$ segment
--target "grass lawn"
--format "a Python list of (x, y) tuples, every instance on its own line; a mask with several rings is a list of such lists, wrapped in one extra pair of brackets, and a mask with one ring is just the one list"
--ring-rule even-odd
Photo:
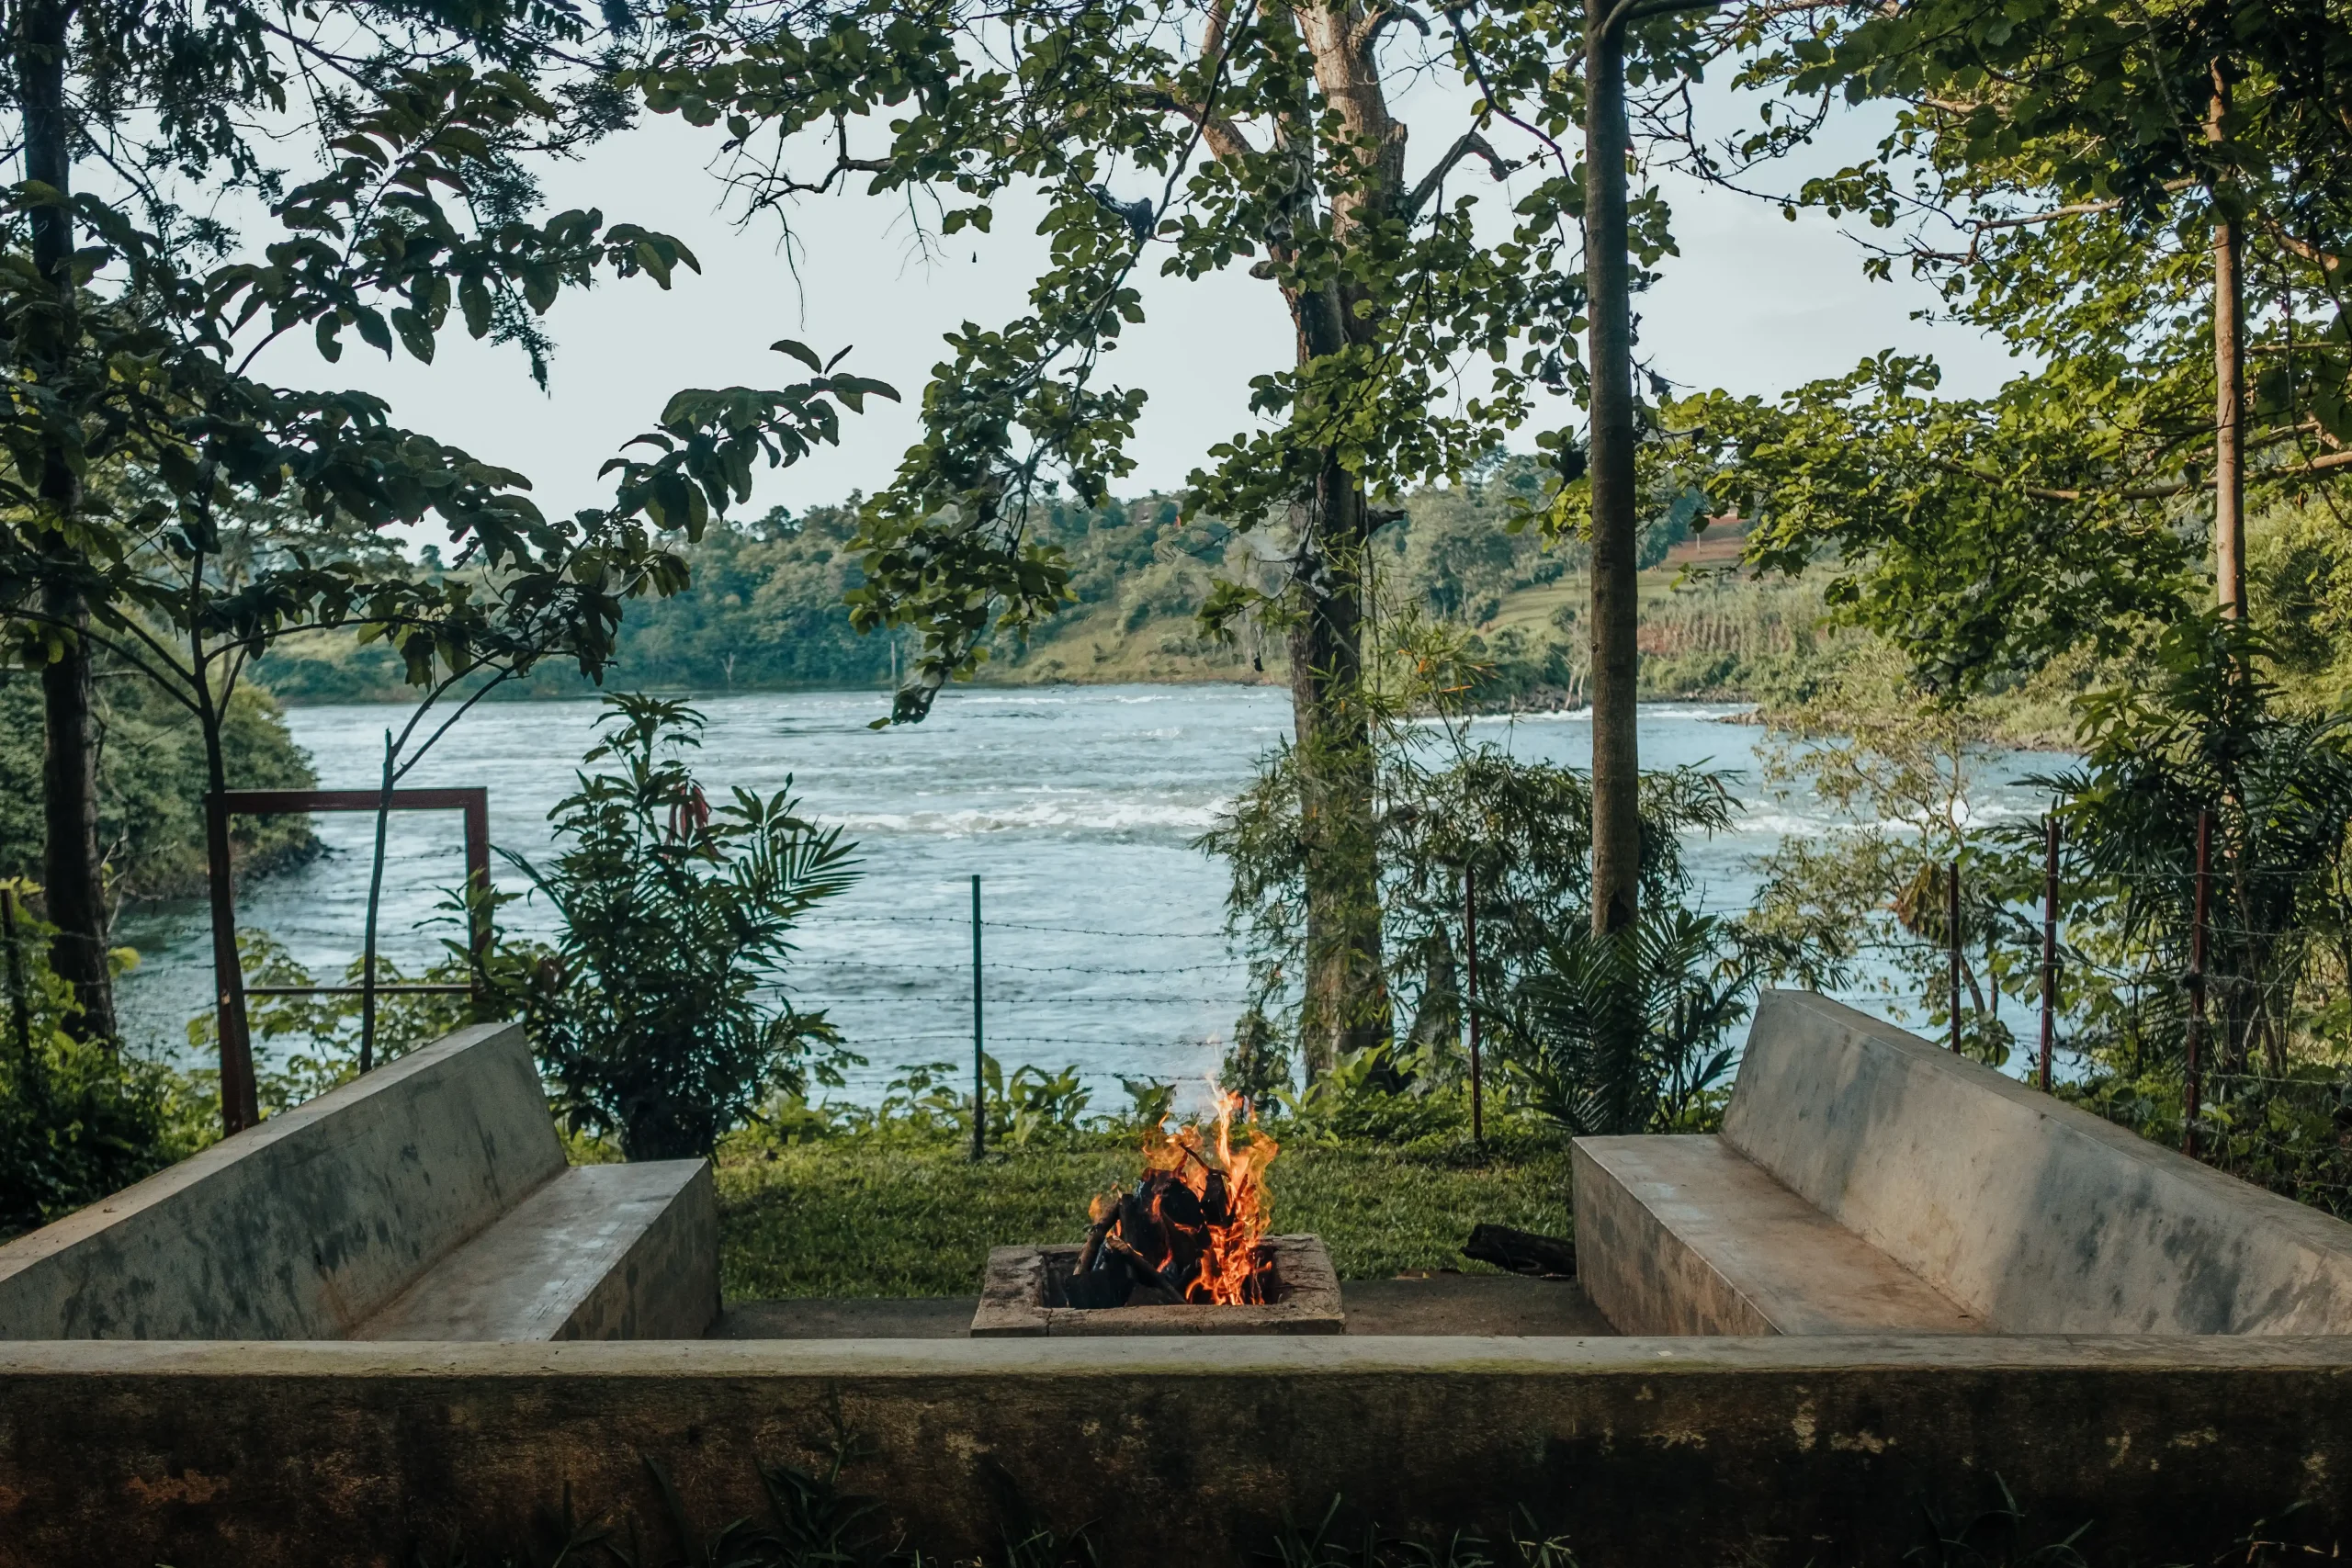
[[(836, 1139), (725, 1155), (718, 1167), (723, 1284), (728, 1298), (974, 1296), (991, 1246), (1081, 1240), (1090, 1195), (1133, 1182), (1139, 1171), (1138, 1153), (1129, 1139), (1091, 1141), (1076, 1148), (1010, 1152), (975, 1167), (960, 1147), (941, 1144)], [(1570, 1233), (1569, 1162), (1565, 1146), (1470, 1164), (1465, 1155), (1295, 1145), (1284, 1148), (1269, 1172), (1275, 1231), (1320, 1233), (1342, 1279), (1385, 1278), (1404, 1270), (1442, 1268), (1491, 1271), (1457, 1252), (1474, 1223), (1490, 1222), (1562, 1236)]]

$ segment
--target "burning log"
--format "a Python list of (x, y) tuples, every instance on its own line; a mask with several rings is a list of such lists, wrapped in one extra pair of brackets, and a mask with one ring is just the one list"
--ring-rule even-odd
[(1185, 1295), (1139, 1251), (1118, 1235), (1106, 1235), (1105, 1247), (1121, 1259), (1134, 1277), (1132, 1285), (1122, 1304), (1182, 1304)]
[(1195, 1124), (1171, 1134), (1156, 1126), (1146, 1135), (1145, 1173), (1132, 1192), (1099, 1195), (1090, 1206), (1090, 1230), (1063, 1292), (1069, 1306), (1096, 1307), (1164, 1303), (1262, 1304), (1269, 1299), (1269, 1267), (1259, 1255), (1270, 1215), (1261, 1174), (1278, 1150), (1272, 1141), (1254, 1132), (1238, 1147), (1233, 1141), (1231, 1119), (1238, 1101), (1227, 1096), (1212, 1135)]

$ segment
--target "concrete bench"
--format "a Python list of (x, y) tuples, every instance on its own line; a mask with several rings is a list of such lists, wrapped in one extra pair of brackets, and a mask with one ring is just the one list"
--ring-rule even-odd
[(696, 1337), (711, 1326), (719, 1308), (715, 1194), (707, 1161), (570, 1167), (519, 1023), (470, 1027), (215, 1145), (167, 1170), (0, 1249), (0, 1339), (521, 1340)]
[(1625, 1334), (2352, 1334), (2352, 1226), (2214, 1170), (1906, 1032), (1808, 992), (1767, 992), (1754, 1021), (1721, 1135), (1579, 1138), (1572, 1150), (1579, 1270), (1594, 1303)]

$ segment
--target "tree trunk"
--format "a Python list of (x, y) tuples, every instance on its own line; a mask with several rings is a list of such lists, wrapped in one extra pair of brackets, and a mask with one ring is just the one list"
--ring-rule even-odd
[[(2245, 402), (2243, 338), (2242, 227), (2227, 207), (2218, 175), (2206, 186), (2214, 209), (2212, 242), (2214, 276), (2213, 340), (2216, 383), (2216, 415), (2214, 541), (2218, 599), (2222, 615), (2236, 621), (2247, 614), (2245, 568), (2244, 427)], [(2219, 144), (2224, 138), (2223, 119), (2229, 105), (2228, 85), (2219, 61), (2214, 62), (2207, 130), (2208, 141)]]
[[(96, 784), (86, 604), (78, 587), (60, 574), (42, 587), (43, 614), (59, 637), (59, 654), (44, 668), (44, 879), (47, 913), (57, 930), (51, 965), (74, 989), (79, 1010), (67, 1026), (82, 1039), (112, 1039), (118, 1033), (107, 960), (107, 915), (96, 830)], [(14, 43), (25, 140), (24, 166), (28, 177), (68, 196), (71, 190), (70, 130), (65, 87), (72, 6), (55, 0), (36, 0), (16, 13)], [(57, 290), (60, 310), (46, 329), (28, 335), (21, 346), (33, 376), (55, 381), (76, 348), (73, 225), (63, 209), (42, 206), (31, 215), (33, 258), (40, 274)], [(43, 553), (64, 562), (74, 548), (65, 531), (83, 504), (82, 486), (62, 443), (51, 440), (43, 453), (38, 488), (48, 514)]]
[(1635, 570), (1634, 465), (1625, 165), (1629, 149), (1622, 30), (1602, 28), (1611, 0), (1588, 0), (1586, 211), (1585, 222), (1590, 390), (1592, 812), (1591, 920), (1594, 932), (1604, 935), (1631, 927), (1637, 918), (1640, 862), (1636, 711), (1638, 589)]
[(379, 921), (386, 852), (389, 813), (395, 783), (395, 742), (391, 730), (386, 729), (378, 807), (375, 813), (373, 851), (366, 911), (363, 950), (361, 1034), (356, 1069), (361, 1075), (372, 1070), (377, 1023)]
[[(190, 669), (206, 757), (208, 788), (206, 808), (208, 887), (216, 998), (216, 1027), (220, 1063), (220, 1106), (224, 1135), (258, 1124), (257, 1080), (251, 1048), (249, 1019), (240, 955), (235, 940), (232, 841), (225, 796), (228, 786), (225, 763), (224, 720), (225, 695), (217, 700), (211, 688), (210, 667), (200, 631), (190, 631)], [(192, 583), (201, 585), (205, 561), (200, 554), (191, 564)], [(190, 626), (200, 625), (193, 602), (190, 606)]]
[[(1302, 1049), (1310, 1079), (1348, 1055), (1386, 1042), (1393, 1032), (1392, 1002), (1385, 979), (1374, 798), (1375, 756), (1363, 690), (1365, 570), (1372, 524), (1363, 481), (1339, 460), (1335, 442), (1323, 452), (1313, 495), (1293, 508), (1298, 618), (1288, 634), (1305, 834), (1307, 928)], [(1291, 14), (1314, 62), (1321, 106), (1301, 105), (1302, 118), (1318, 107), (1340, 116), (1356, 144), (1367, 150), (1368, 168), (1329, 172), (1331, 233), (1342, 252), (1381, 221), (1403, 197), (1404, 129), (1388, 115), (1383, 84), (1362, 35), (1363, 7), (1342, 4), (1305, 7)], [(1314, 286), (1286, 290), (1301, 367), (1374, 336), (1376, 323), (1357, 314), (1355, 292), (1336, 275)], [(1302, 159), (1295, 232), (1307, 231), (1316, 171)], [(1277, 135), (1277, 145), (1309, 149), (1317, 139), (1305, 119)], [(1309, 429), (1324, 411), (1302, 398), (1294, 421)]]
[(1374, 761), (1368, 716), (1363, 701), (1363, 495), (1335, 463), (1325, 473), (1320, 520), (1298, 508), (1312, 549), (1302, 548), (1298, 567), (1299, 615), (1289, 635), (1307, 900), (1306, 969), (1301, 1026), (1304, 1064), (1311, 1081), (1352, 1052), (1380, 1043), (1391, 1032), (1391, 1011), (1384, 971), (1374, 802)]
[[(45, 740), (43, 781), (45, 904), (47, 915), (57, 930), (50, 958), (55, 973), (73, 987), (79, 1011), (66, 1021), (68, 1030), (82, 1040), (113, 1040), (118, 1034), (107, 955), (107, 918), (97, 840), (95, 749), (92, 743), (92, 681), (87, 642), (69, 633), (60, 652), (42, 671)], [(86, 628), (87, 612), (78, 592), (53, 582), (43, 590), (44, 613), (60, 626)]]
[[(2217, 162), (2205, 185), (2213, 217), (2211, 245), (2213, 263), (2212, 344), (2215, 372), (2215, 418), (2213, 543), (2218, 608), (2225, 620), (2242, 622), (2248, 616), (2245, 547), (2245, 423), (2247, 400), (2244, 360), (2243, 232)], [(2242, 926), (2253, 911), (2244, 795), (2233, 771), (2222, 789), (2220, 837)], [(2221, 1001), (2223, 1047), (2221, 1069), (2224, 1075), (2245, 1071), (2248, 1021), (2239, 986), (2224, 985)], [(2209, 145), (2224, 142), (2231, 91), (2222, 60), (2217, 58), (2211, 66), (2211, 91), (2205, 130)], [(2226, 675), (2243, 697), (2252, 697), (2251, 670), (2235, 659)], [(2260, 939), (2251, 931), (2223, 950), (2236, 950), (2249, 975), (2260, 973), (2244, 946)]]

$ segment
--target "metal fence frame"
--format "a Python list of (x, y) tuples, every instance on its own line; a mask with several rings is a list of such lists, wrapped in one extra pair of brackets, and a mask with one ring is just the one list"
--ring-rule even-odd
[[(230, 817), (299, 813), (455, 810), (462, 813), (467, 876), (469, 949), (477, 962), (467, 985), (426, 984), (377, 985), (377, 994), (469, 994), (477, 1004), (486, 1000), (482, 968), (492, 938), (488, 897), (491, 883), (487, 788), (471, 787), (379, 790), (258, 789), (206, 793), (207, 834), (217, 864), (226, 867)], [(234, 897), (230, 876), (217, 874), (210, 882), (210, 907), (224, 1121), (232, 1132), (259, 1121), (246, 1002), (247, 996), (360, 994), (363, 986), (246, 987), (236, 951)]]

